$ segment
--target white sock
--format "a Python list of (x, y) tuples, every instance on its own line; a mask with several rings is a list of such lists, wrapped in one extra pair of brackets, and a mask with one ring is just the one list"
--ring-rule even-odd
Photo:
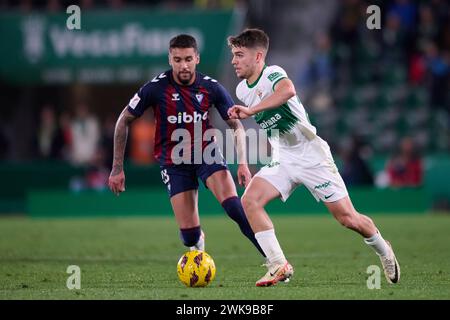
[(378, 255), (383, 256), (387, 255), (390, 250), (389, 246), (388, 245), (379, 232), (377, 230), (377, 233), (371, 237), (369, 238), (365, 238), (364, 241), (365, 243), (373, 248)]
[(274, 264), (284, 264), (286, 261), (286, 259), (275, 235), (274, 229), (267, 230), (255, 233), (255, 237), (264, 252), (269, 263)]

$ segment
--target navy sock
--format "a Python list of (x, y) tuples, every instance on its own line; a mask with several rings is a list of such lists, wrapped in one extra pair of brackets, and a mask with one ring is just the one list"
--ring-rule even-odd
[(240, 197), (234, 196), (227, 199), (222, 202), (222, 206), (225, 210), (229, 217), (233, 220), (238, 224), (240, 228), (242, 233), (250, 240), (265, 258), (265, 254), (259, 245), (256, 239), (253, 231), (248, 221), (241, 203)]
[(184, 245), (188, 247), (194, 246), (198, 242), (201, 235), (201, 229), (200, 225), (195, 227), (183, 229), (180, 228), (180, 237)]

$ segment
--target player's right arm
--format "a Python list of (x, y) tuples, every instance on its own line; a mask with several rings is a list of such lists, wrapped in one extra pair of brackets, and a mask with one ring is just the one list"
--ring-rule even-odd
[(241, 105), (235, 105), (229, 110), (229, 114), (230, 118), (235, 119), (245, 119), (254, 115), (260, 112), (272, 109), (278, 108), (288, 101), (288, 100), (296, 95), (295, 88), (291, 80), (287, 78), (282, 78), (275, 86), (273, 94), (264, 99), (259, 103), (249, 108)]
[(272, 93), (255, 105), (248, 107), (240, 105), (236, 105), (229, 109), (229, 115), (231, 119), (244, 119), (252, 116), (260, 112), (278, 108), (284, 104), (290, 99), (296, 95), (296, 90), (294, 84), (287, 76), (287, 75), (283, 69), (277, 66), (270, 67), (270, 75), (263, 79), (263, 90), (267, 92), (272, 92)]
[(121, 113), (116, 123), (114, 137), (114, 150), (112, 170), (110, 174), (108, 183), (111, 190), (114, 194), (118, 195), (125, 190), (125, 175), (123, 169), (124, 156), (126, 145), (129, 127), (131, 123), (136, 117), (128, 111), (128, 107), (126, 107)]
[(114, 147), (113, 164), (108, 183), (112, 192), (118, 195), (125, 190), (125, 177), (123, 169), (124, 156), (130, 123), (142, 115), (146, 109), (154, 103), (152, 96), (154, 96), (155, 88), (154, 82), (149, 82), (142, 86), (139, 90), (133, 97), (121, 113), (116, 123), (114, 138)]

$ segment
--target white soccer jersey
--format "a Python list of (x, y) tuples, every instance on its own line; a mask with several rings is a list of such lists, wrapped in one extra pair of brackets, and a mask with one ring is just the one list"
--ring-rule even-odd
[[(316, 129), (310, 122), (306, 112), (298, 97), (294, 96), (280, 107), (258, 113), (253, 117), (262, 129), (266, 130), (272, 149), (272, 162), (261, 169), (256, 176), (264, 179), (271, 183), (279, 192), (283, 201), (287, 199), (296, 187), (302, 184), (306, 186), (318, 201), (331, 202), (339, 200), (348, 195), (345, 185), (336, 167), (328, 144), (322, 139), (316, 135)], [(282, 79), (287, 78), (286, 72), (278, 66), (265, 66), (260, 76), (253, 84), (249, 85), (246, 80), (241, 81), (236, 90), (237, 97), (248, 107), (255, 106), (273, 93), (275, 84)], [(271, 131), (278, 128), (278, 136)]]
[[(294, 96), (281, 106), (277, 108), (264, 111), (253, 116), (262, 129), (266, 130), (272, 147), (290, 147), (299, 145), (306, 141), (316, 138), (316, 129), (310, 122), (306, 112), (298, 96)], [(275, 65), (273, 66), (265, 66), (260, 76), (253, 84), (248, 84), (247, 80), (241, 81), (236, 89), (236, 95), (248, 108), (256, 105), (262, 100), (271, 95), (274, 91), (275, 84), (282, 79), (287, 78), (287, 73), (280, 67)], [(274, 133), (274, 129), (278, 129), (278, 138)]]

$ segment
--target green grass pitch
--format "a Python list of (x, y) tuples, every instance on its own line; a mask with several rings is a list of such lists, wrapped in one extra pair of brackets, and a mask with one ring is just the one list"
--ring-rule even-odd
[[(215, 280), (207, 288), (187, 288), (178, 281), (176, 267), (179, 257), (186, 251), (179, 240), (177, 227), (173, 217), (125, 218), (49, 219), (34, 219), (14, 217), (0, 219), (0, 299), (221, 299), (437, 299), (450, 299), (450, 216), (440, 215), (372, 215), (385, 238), (391, 241), (401, 266), (402, 278), (398, 285), (388, 285), (382, 273), (380, 289), (368, 290), (366, 282), (368, 265), (380, 265), (379, 260), (372, 250), (365, 245), (359, 235), (343, 228), (331, 216), (320, 216), (272, 215), (278, 237), (287, 257), (296, 269), (292, 281), (267, 288), (256, 288), (254, 282), (265, 273), (265, 269), (259, 266), (264, 262), (256, 250), (241, 234), (232, 221), (225, 217), (207, 216), (200, 218), (206, 234), (206, 250), (215, 260), (217, 271)], [(65, 283), (70, 275), (66, 272), (68, 265), (78, 265), (81, 269), (81, 290), (68, 290)]]

